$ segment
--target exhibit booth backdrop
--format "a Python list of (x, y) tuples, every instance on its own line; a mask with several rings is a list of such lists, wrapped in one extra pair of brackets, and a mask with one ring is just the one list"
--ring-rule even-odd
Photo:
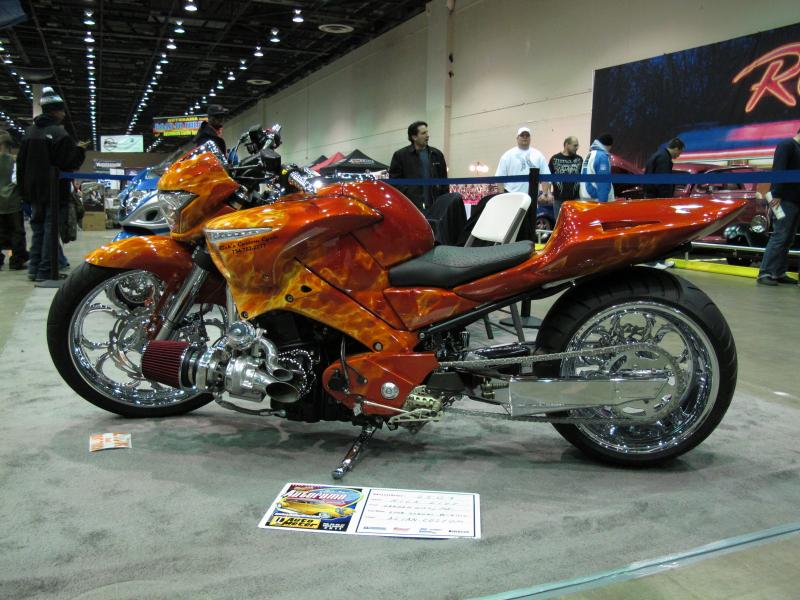
[(449, 17), (445, 1), (430, 2), (425, 12), (234, 117), (225, 126), (226, 142), (231, 143), (244, 129), (256, 123), (281, 122), (284, 126), (283, 156), (287, 161), (306, 165), (318, 155), (357, 149), (386, 164), (394, 151), (406, 143), (406, 126), (417, 118), (429, 121), (432, 145), (445, 151), (451, 176), (470, 176), (469, 165), (479, 161), (493, 171), (501, 154), (514, 145), (516, 129), (524, 123), (533, 129), (533, 145), (549, 156), (559, 151), (566, 135), (578, 135), (583, 153), (589, 146), (594, 71), (793, 24), (798, 20), (796, 0), (775, 0), (768, 8), (744, 0), (615, 2), (602, 4), (581, 0), (568, 3), (548, 3), (525, 0), (458, 0)]
[(785, 27), (596, 71), (592, 115), (592, 137), (607, 131), (615, 133), (614, 154), (642, 167), (651, 153), (677, 135), (686, 143), (686, 149), (679, 162), (702, 162), (722, 165), (737, 164), (771, 166), (775, 146), (780, 140), (794, 136), (800, 126), (797, 104), (800, 93), (800, 24)]

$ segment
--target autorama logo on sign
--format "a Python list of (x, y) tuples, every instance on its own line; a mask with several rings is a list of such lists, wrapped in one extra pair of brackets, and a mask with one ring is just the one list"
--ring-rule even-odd
[[(765, 67), (761, 79), (750, 87), (752, 93), (745, 107), (745, 112), (750, 113), (767, 94), (771, 95), (787, 106), (794, 108), (797, 104), (795, 93), (800, 96), (800, 45), (800, 41), (781, 46), (759, 57), (738, 73), (731, 83), (736, 84), (762, 67)], [(790, 82), (797, 77), (797, 85), (792, 90)]]

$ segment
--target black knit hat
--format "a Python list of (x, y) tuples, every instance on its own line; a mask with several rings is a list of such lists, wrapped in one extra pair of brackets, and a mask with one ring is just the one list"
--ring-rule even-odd
[(63, 99), (56, 93), (52, 87), (43, 87), (40, 102), (40, 104), (43, 110), (47, 112), (61, 110), (65, 110), (65, 105)]

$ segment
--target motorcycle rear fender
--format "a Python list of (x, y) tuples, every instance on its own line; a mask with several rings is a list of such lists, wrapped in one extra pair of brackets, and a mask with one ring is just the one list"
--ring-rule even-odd
[(662, 257), (682, 245), (720, 229), (735, 218), (746, 206), (746, 200), (723, 200), (696, 198), (682, 199), (677, 198), (604, 203), (577, 201), (566, 202), (562, 205), (556, 227), (542, 251), (534, 253), (529, 259), (515, 267), (455, 287), (452, 291), (462, 298), (478, 302), (493, 302), (539, 288), (546, 284), (618, 269)]
[[(167, 236), (139, 236), (118, 240), (100, 247), (89, 254), (85, 259), (89, 264), (101, 267), (125, 270), (145, 270), (156, 274), (165, 284), (168, 292), (176, 290), (186, 278), (193, 267), (192, 254), (193, 247), (178, 242)], [(225, 282), (218, 273), (214, 273), (201, 288), (198, 298), (201, 301), (225, 304)]]

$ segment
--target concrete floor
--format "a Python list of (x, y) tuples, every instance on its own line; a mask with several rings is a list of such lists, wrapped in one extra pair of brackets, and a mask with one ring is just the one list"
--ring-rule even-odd
[[(76, 396), (62, 383), (48, 357), (43, 329), (53, 290), (35, 289), (22, 272), (0, 271), (0, 296), (5, 309), (0, 319), (0, 450), (0, 598), (287, 598), (317, 596), (333, 599), (365, 595), (401, 599), (479, 597), (619, 568), (634, 562), (685, 551), (722, 539), (800, 521), (800, 450), (797, 445), (800, 398), (794, 371), (800, 364), (797, 336), (800, 288), (763, 288), (744, 278), (681, 272), (711, 296), (731, 323), (739, 353), (739, 385), (731, 408), (718, 430), (698, 448), (666, 467), (650, 470), (613, 469), (587, 461), (547, 425), (478, 421), (454, 415), (412, 436), (405, 432), (380, 432), (346, 484), (481, 493), (483, 540), (435, 541), (308, 534), (259, 530), (256, 524), (286, 481), (325, 482), (358, 430), (343, 423), (300, 424), (242, 416), (212, 405), (180, 418), (129, 421), (101, 411)], [(584, 593), (583, 598), (782, 598), (794, 595), (800, 581), (795, 564), (799, 544), (795, 538), (701, 562), (660, 575)], [(134, 449), (88, 453), (88, 435), (108, 431), (132, 432)], [(66, 250), (72, 263), (111, 236), (111, 232), (87, 232)], [(541, 303), (533, 312), (542, 315), (550, 303)]]

